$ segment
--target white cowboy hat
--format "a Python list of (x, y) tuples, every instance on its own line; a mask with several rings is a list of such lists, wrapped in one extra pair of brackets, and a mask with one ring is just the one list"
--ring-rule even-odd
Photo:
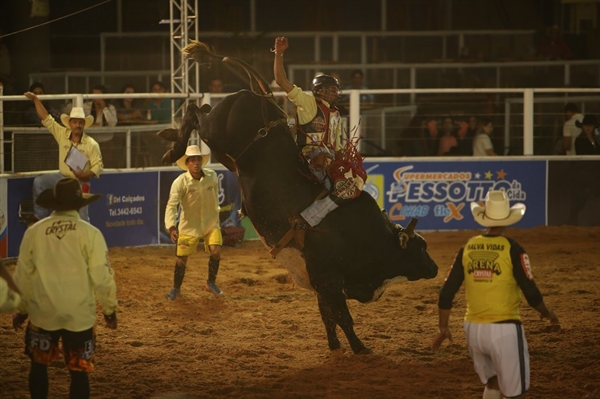
[(85, 122), (84, 128), (90, 127), (94, 122), (94, 118), (92, 115), (86, 116), (82, 107), (73, 107), (69, 115), (65, 114), (61, 114), (60, 118), (64, 126), (68, 128), (70, 119), (83, 119)]
[(184, 155), (176, 161), (177, 166), (183, 170), (188, 172), (188, 168), (186, 164), (186, 160), (190, 157), (195, 156), (202, 156), (201, 164), (201, 168), (205, 166), (208, 162), (210, 158), (210, 150), (204, 145), (202, 146), (204, 151), (202, 153), (198, 145), (192, 145), (187, 147)]
[(526, 207), (523, 203), (518, 203), (509, 208), (509, 200), (505, 191), (497, 190), (490, 190), (487, 194), (485, 200), (485, 206), (483, 207), (476, 202), (471, 203), (470, 207), (475, 221), (479, 224), (485, 227), (508, 226), (516, 223), (522, 218), (525, 213)]

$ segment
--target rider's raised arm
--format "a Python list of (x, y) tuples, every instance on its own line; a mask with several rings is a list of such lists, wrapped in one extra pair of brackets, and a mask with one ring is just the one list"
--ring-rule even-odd
[(286, 37), (278, 37), (275, 39), (274, 52), (274, 76), (277, 84), (288, 94), (294, 87), (292, 83), (288, 81), (283, 63), (283, 55), (285, 51), (289, 45)]

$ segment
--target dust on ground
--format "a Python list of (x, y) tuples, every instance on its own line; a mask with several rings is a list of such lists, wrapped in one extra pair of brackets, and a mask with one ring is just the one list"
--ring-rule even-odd
[[(96, 369), (90, 376), (92, 397), (104, 399), (131, 398), (325, 398), (332, 399), (373, 398), (480, 398), (483, 388), (473, 369), (462, 328), (465, 305), (463, 289), (457, 295), (451, 321), (454, 343), (446, 341), (437, 353), (430, 353), (429, 346), (437, 330), (437, 295), (456, 252), (476, 231), (422, 233), (429, 243), (429, 251), (441, 269), (436, 279), (391, 285), (379, 301), (366, 305), (351, 301), (349, 305), (358, 336), (374, 351), (374, 355), (353, 355), (343, 334), (338, 329), (344, 353), (330, 353), (314, 293), (296, 286), (259, 241), (245, 242), (238, 248), (224, 248), (218, 282), (225, 293), (225, 298), (218, 298), (203, 289), (206, 278), (208, 256), (202, 252), (190, 257), (181, 296), (174, 303), (165, 300), (173, 280), (174, 247), (111, 248), (110, 258), (116, 277), (120, 305), (118, 330), (107, 329), (98, 315)], [(562, 331), (552, 333), (547, 320), (539, 320), (538, 314), (523, 301), (521, 312), (531, 355), (531, 387), (527, 399), (540, 399), (552, 396), (575, 399), (600, 397), (600, 322), (600, 285), (598, 276), (600, 257), (600, 227), (563, 227), (508, 229), (508, 235), (518, 241), (528, 252), (536, 281), (548, 305), (560, 318)], [(27, 381), (30, 360), (23, 354), (23, 333), (12, 330), (10, 314), (0, 316), (0, 388), (2, 398), (28, 398)], [(68, 373), (61, 362), (53, 362), (49, 372), (51, 398), (68, 398)]]

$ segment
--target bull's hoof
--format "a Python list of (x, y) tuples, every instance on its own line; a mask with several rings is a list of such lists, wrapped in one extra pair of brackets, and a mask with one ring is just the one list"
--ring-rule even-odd
[(354, 352), (355, 354), (360, 355), (368, 355), (373, 354), (373, 352), (370, 348), (366, 347), (363, 348), (359, 350)]
[(162, 164), (165, 165), (169, 165), (175, 162), (177, 160), (172, 158), (173, 149), (169, 149), (163, 156), (161, 160)]
[(178, 140), (179, 136), (179, 129), (168, 128), (162, 130), (157, 133), (157, 136), (161, 138), (172, 142), (176, 142)]

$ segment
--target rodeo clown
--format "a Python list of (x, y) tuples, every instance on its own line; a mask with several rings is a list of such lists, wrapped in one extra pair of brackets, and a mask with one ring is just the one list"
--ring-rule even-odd
[[(210, 253), (208, 265), (208, 277), (205, 288), (216, 295), (223, 295), (223, 291), (216, 285), (216, 279), (220, 264), (221, 250), (223, 242), (220, 226), (218, 192), (218, 178), (216, 172), (204, 167), (210, 158), (210, 152), (206, 147), (202, 153), (198, 145), (187, 146), (186, 152), (176, 163), (185, 172), (176, 178), (172, 184), (165, 214), (165, 226), (169, 231), (171, 240), (177, 244), (177, 259), (174, 271), (174, 285), (166, 298), (174, 301), (180, 294), (180, 290), (185, 274), (188, 256), (196, 252), (199, 241), (203, 238), (205, 251)], [(177, 220), (179, 204), (181, 208), (178, 227)]]
[(477, 203), (471, 203), (471, 211), (476, 222), (488, 229), (485, 233), (471, 238), (459, 251), (439, 295), (439, 330), (430, 346), (433, 351), (437, 350), (445, 339), (452, 340), (449, 322), (453, 299), (464, 281), (467, 305), (463, 325), (475, 370), (485, 386), (482, 399), (493, 399), (522, 397), (530, 387), (530, 371), (528, 347), (519, 312), (522, 292), (529, 305), (559, 330), (559, 321), (556, 315), (546, 307), (543, 297), (533, 279), (529, 258), (523, 248), (514, 240), (504, 236), (506, 227), (518, 222), (525, 213), (525, 204), (519, 203), (510, 206), (507, 194), (499, 190), (492, 190), (487, 193), (484, 207)]
[(303, 218), (296, 221), (300, 226), (307, 224), (314, 228), (329, 213), (347, 201), (359, 196), (366, 179), (366, 173), (362, 165), (362, 158), (353, 144), (348, 141), (343, 144), (341, 116), (336, 106), (340, 93), (340, 87), (337, 79), (328, 75), (318, 75), (313, 79), (312, 95), (304, 93), (301, 88), (288, 81), (283, 63), (283, 55), (289, 46), (287, 37), (276, 37), (274, 47), (274, 74), (276, 83), (286, 92), (288, 98), (297, 106), (297, 132), (296, 141), (309, 165), (312, 175), (331, 193), (324, 198), (316, 201), (299, 215)]

